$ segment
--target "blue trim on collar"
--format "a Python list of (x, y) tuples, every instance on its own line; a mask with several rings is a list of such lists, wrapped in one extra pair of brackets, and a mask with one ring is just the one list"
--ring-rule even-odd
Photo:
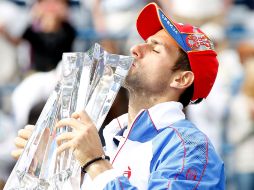
[(141, 142), (141, 143), (146, 142), (150, 140), (155, 136), (159, 133), (158, 132), (149, 115), (148, 110), (146, 110), (142, 112), (134, 123), (128, 136), (128, 138), (129, 140)]

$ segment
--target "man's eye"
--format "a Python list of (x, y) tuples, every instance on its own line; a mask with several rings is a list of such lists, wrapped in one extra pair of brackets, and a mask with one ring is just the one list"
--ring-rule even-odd
[(159, 53), (159, 51), (153, 49), (153, 50), (155, 53)]

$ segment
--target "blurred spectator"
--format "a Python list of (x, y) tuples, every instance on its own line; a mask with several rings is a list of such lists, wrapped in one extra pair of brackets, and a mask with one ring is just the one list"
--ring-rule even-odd
[[(95, 30), (101, 41), (102, 46), (108, 51), (114, 53), (129, 53), (130, 46), (126, 47), (126, 40), (135, 33), (137, 34), (134, 38), (138, 36), (137, 31), (136, 33), (135, 26), (135, 22), (133, 22), (141, 9), (146, 3), (146, 1), (134, 0), (85, 0), (85, 2), (91, 11), (93, 22), (93, 26)], [(128, 52), (125, 50), (128, 49)]]
[(61, 69), (62, 66), (60, 62), (56, 69), (51, 70), (53, 71), (47, 72), (38, 72), (31, 75), (25, 78), (17, 87), (14, 91), (12, 95), (12, 106), (13, 114), (15, 122), (17, 129), (21, 128), (22, 127), (28, 123), (29, 115), (31, 111), (31, 109), (42, 102), (45, 102), (54, 88), (57, 82), (60, 79)]
[(245, 63), (245, 77), (240, 92), (231, 103), (230, 109), (228, 135), (230, 141), (234, 147), (234, 153), (232, 158), (234, 159), (234, 167), (236, 174), (237, 189), (252, 190), (254, 189), (254, 148), (253, 150), (254, 142), (254, 58)]
[(31, 47), (31, 55), (32, 69), (39, 71), (49, 71), (56, 67), (56, 66), (62, 57), (62, 53), (71, 51), (73, 42), (75, 37), (75, 32), (74, 28), (70, 25), (67, 18), (68, 14), (68, 7), (67, 0), (39, 0), (32, 6), (32, 22), (25, 30), (21, 38), (16, 38), (11, 35), (5, 30), (4, 26), (0, 26), (0, 32), (10, 41), (15, 44), (20, 43), (21, 39), (25, 39), (30, 43)]
[(219, 22), (223, 21), (223, 18), (225, 14), (228, 10), (232, 3), (230, 2), (233, 0), (188, 0), (190, 1), (182, 0), (157, 0), (168, 13), (176, 20), (180, 22), (194, 24), (192, 25), (200, 26), (208, 22), (214, 21)]
[[(227, 21), (226, 25), (227, 29), (227, 34), (228, 38), (232, 41), (230, 43), (233, 45), (237, 45), (237, 43), (243, 40), (250, 42), (248, 41), (250, 41), (254, 42), (254, 34), (253, 36), (254, 30), (254, 22), (253, 24), (254, 14), (253, 9), (249, 9), (251, 8), (245, 3), (248, 1), (242, 0), (235, 0), (236, 3), (231, 7), (230, 11), (227, 16)], [(249, 2), (251, 2), (254, 6), (254, 1), (250, 0)]]
[[(25, 17), (22, 10), (20, 9), (14, 4), (9, 1), (0, 1), (0, 58), (1, 62), (0, 67), (0, 84), (1, 86), (6, 85), (16, 79), (17, 75), (17, 56), (16, 47), (1, 35), (1, 27), (4, 27), (10, 34), (14, 36), (19, 35), (20, 31), (24, 29), (22, 29), (22, 25), (21, 23), (25, 22)], [(16, 18), (19, 18), (18, 23)]]
[(237, 46), (237, 50), (238, 50), (241, 62), (242, 63), (244, 64), (245, 62), (254, 57), (254, 43), (250, 41), (248, 41), (244, 40), (240, 42)]
[(15, 74), (17, 68), (16, 67), (16, 54), (15, 47), (0, 36), (0, 57), (1, 61), (0, 68), (0, 85), (4, 85), (11, 81), (13, 78)]
[(5, 184), (6, 183), (2, 180), (0, 180), (0, 189), (3, 189)]
[(244, 5), (249, 8), (249, 9), (254, 10), (254, 1), (252, 0), (234, 0), (234, 3), (237, 5)]
[(0, 145), (1, 149), (0, 154), (0, 182), (2, 179), (2, 184), (7, 179), (10, 173), (11, 168), (14, 166), (15, 162), (15, 161), (11, 156), (11, 152), (15, 146), (14, 145), (14, 140), (17, 134), (17, 132), (15, 128), (13, 127), (14, 125), (14, 123), (11, 117), (10, 117), (6, 114), (4, 112), (0, 111)]

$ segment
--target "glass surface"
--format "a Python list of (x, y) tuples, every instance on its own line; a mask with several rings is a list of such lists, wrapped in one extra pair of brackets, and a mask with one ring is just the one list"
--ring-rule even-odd
[(73, 189), (80, 189), (80, 168), (79, 164), (75, 159), (72, 150), (67, 150), (58, 155), (57, 150), (56, 138), (58, 134), (73, 130), (67, 126), (60, 129), (55, 129), (56, 122), (64, 118), (70, 117), (73, 112), (78, 111), (85, 110), (94, 122), (98, 130), (99, 130), (124, 80), (133, 61), (132, 57), (107, 53), (99, 44), (95, 44), (91, 49), (84, 53), (78, 52), (68, 53), (64, 53), (62, 61), (63, 66), (61, 79), (48, 99), (40, 116), (35, 126), (35, 128), (22, 154), (16, 164), (3, 190), (30, 190), (34, 189), (38, 190)]

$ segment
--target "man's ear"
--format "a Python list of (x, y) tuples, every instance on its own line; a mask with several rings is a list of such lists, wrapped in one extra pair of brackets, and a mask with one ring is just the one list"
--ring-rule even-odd
[(191, 71), (182, 71), (175, 73), (175, 76), (173, 76), (173, 79), (170, 84), (170, 87), (180, 89), (185, 89), (187, 88), (193, 83), (194, 79), (194, 73)]

